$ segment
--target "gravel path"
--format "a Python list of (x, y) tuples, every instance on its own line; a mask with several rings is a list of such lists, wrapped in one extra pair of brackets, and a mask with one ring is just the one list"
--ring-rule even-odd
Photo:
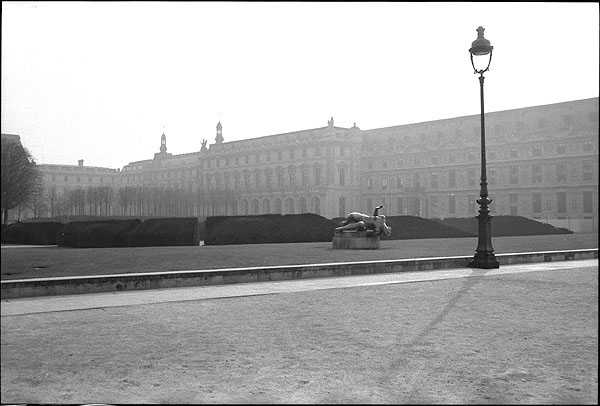
[(399, 284), (172, 303), (153, 304), (5, 317), (1, 318), (2, 403), (345, 403), (598, 404), (598, 266), (582, 268)]

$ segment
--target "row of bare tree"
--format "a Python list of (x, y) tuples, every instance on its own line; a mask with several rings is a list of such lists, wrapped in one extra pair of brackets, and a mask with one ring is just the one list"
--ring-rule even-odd
[(208, 192), (200, 190), (192, 190), (177, 188), (130, 186), (114, 189), (108, 186), (81, 188), (61, 191), (53, 187), (42, 193), (36, 193), (26, 205), (33, 213), (34, 217), (81, 216), (119, 216), (152, 216), (169, 217), (202, 216), (219, 214), (219, 208), (228, 208), (226, 212), (231, 213), (235, 204), (237, 194), (231, 190), (216, 190)]
[(236, 203), (237, 193), (229, 189), (204, 191), (199, 189), (164, 188), (156, 186), (147, 187), (141, 186), (129, 186), (116, 189), (106, 186), (60, 190), (54, 187), (44, 190), (41, 173), (29, 151), (23, 147), (19, 140), (2, 136), (1, 183), (1, 204), (3, 224), (8, 224), (8, 210), (17, 210), (19, 220), (23, 211), (31, 211), (34, 218), (66, 216), (110, 216), (116, 215), (127, 216), (205, 216), (221, 214), (231, 214), (237, 211)]

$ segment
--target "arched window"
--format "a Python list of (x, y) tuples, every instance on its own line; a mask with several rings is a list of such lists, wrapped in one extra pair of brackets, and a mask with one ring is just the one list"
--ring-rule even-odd
[(449, 211), (448, 209), (449, 214), (456, 214), (456, 200), (455, 195), (451, 194), (452, 195), (449, 195), (448, 203)]
[(299, 206), (299, 214), (305, 213), (309, 212), (307, 210), (307, 203), (305, 198), (304, 197), (300, 197), (298, 202)]
[(242, 201), (242, 215), (248, 215), (249, 213), (249, 205), (247, 200), (245, 199), (243, 200)]
[(274, 201), (274, 210), (276, 214), (282, 214), (282, 202), (280, 198), (276, 198)]
[(317, 196), (313, 197), (311, 202), (312, 212), (318, 215), (322, 214), (321, 213), (320, 207), (321, 205), (320, 200)]
[(291, 197), (286, 200), (286, 214), (294, 214), (294, 202), (292, 198)]
[(263, 201), (262, 208), (263, 213), (266, 214), (270, 214), (270, 203), (269, 199), (265, 198)]
[(252, 215), (259, 215), (259, 202), (257, 199), (253, 199), (252, 202), (251, 206), (252, 210)]

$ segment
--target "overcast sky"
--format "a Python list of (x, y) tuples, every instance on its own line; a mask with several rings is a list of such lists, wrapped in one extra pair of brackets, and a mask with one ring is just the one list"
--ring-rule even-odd
[(75, 164), (83, 158), (86, 165), (119, 168), (133, 161), (149, 159), (159, 150), (161, 133), (166, 133), (168, 152), (176, 154), (198, 151), (204, 138), (213, 144), (218, 120), (222, 122), (225, 142), (326, 126), (333, 115), (336, 126), (368, 129), (479, 114), (479, 83), (470, 63), (468, 51), (480, 24), (494, 47), (492, 64), (485, 81), (485, 112), (599, 97), (599, 3), (481, 3), (271, 2), (2, 2), (2, 42), (1, 133), (18, 134), (39, 164)]

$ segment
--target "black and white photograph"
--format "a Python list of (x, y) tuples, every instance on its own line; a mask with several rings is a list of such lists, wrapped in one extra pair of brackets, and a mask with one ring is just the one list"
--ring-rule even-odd
[(1, 1), (1, 405), (48, 404), (598, 404), (598, 287), (600, 12), (599, 2), (30, 1)]

